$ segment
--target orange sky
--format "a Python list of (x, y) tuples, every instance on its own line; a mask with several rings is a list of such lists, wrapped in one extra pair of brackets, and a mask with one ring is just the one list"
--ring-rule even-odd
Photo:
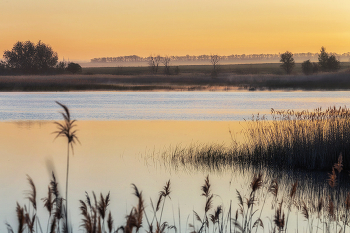
[(318, 52), (321, 46), (325, 46), (328, 52), (334, 52), (341, 53), (350, 51), (350, 0), (246, 0), (141, 0), (4, 0), (0, 0), (0, 52), (11, 48), (15, 42), (29, 40), (36, 42), (40, 40), (51, 45), (54, 50), (58, 52), (59, 59), (82, 60), (88, 60), (95, 57), (131, 55), (147, 56), (151, 54), (170, 55), (184, 55), (217, 54), (221, 55), (261, 53), (276, 53), (288, 50), (294, 53), (303, 52)]

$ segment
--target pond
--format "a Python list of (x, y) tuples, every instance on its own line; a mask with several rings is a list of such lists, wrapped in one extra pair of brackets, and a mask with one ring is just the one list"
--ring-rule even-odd
[[(54, 101), (58, 101), (69, 106), (73, 119), (77, 119), (77, 134), (81, 143), (74, 146), (74, 154), (70, 158), (69, 195), (69, 212), (74, 232), (81, 231), (81, 219), (78, 200), (85, 200), (85, 191), (92, 195), (93, 190), (97, 195), (110, 193), (111, 199), (109, 208), (113, 214), (115, 227), (125, 224), (125, 217), (138, 202), (131, 184), (135, 184), (143, 192), (146, 208), (151, 217), (152, 210), (150, 199), (156, 204), (158, 195), (167, 181), (171, 181), (171, 200), (166, 200), (163, 219), (171, 225), (175, 224), (185, 232), (190, 232), (188, 224), (193, 222), (198, 226), (193, 214), (193, 209), (202, 216), (206, 199), (201, 195), (205, 177), (209, 175), (214, 200), (213, 206), (223, 205), (226, 213), (231, 203), (235, 212), (238, 207), (236, 189), (243, 195), (249, 195), (253, 175), (250, 171), (242, 172), (231, 170), (210, 173), (200, 168), (191, 170), (170, 168), (160, 160), (160, 154), (178, 147), (187, 147), (193, 145), (217, 144), (228, 146), (233, 142), (229, 130), (240, 140), (242, 130), (245, 126), (244, 119), (250, 119), (253, 114), (269, 114), (271, 107), (278, 110), (287, 109), (314, 109), (319, 107), (346, 106), (350, 101), (350, 92), (72, 92), (65, 93), (0, 93), (0, 176), (1, 194), (0, 207), (0, 218), (2, 222), (8, 222), (17, 229), (15, 208), (17, 200), (21, 205), (28, 205), (27, 192), (30, 188), (26, 175), (32, 177), (37, 189), (38, 215), (45, 230), (48, 215), (40, 199), (47, 196), (47, 189), (53, 171), (58, 181), (60, 193), (64, 196), (65, 188), (66, 158), (67, 145), (63, 137), (55, 139), (56, 126), (52, 121), (61, 121), (60, 108)], [(269, 206), (264, 211), (264, 222), (275, 213)], [(7, 230), (4, 224), (0, 229)]]

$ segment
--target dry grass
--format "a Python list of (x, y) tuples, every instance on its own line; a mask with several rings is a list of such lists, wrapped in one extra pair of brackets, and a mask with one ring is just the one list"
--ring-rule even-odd
[[(207, 232), (230, 233), (242, 232), (246, 233), (299, 231), (308, 232), (345, 232), (349, 223), (350, 193), (343, 193), (346, 199), (333, 200), (342, 197), (335, 191), (329, 195), (320, 196), (317, 200), (307, 198), (297, 186), (297, 181), (290, 185), (290, 191), (281, 193), (278, 180), (268, 181), (266, 176), (261, 174), (254, 174), (248, 187), (249, 192), (247, 196), (243, 196), (240, 191), (236, 190), (238, 203), (237, 209), (233, 211), (236, 216), (232, 216), (232, 199), (228, 209), (223, 204), (213, 207), (214, 198), (220, 198), (218, 194), (214, 196), (209, 176), (204, 179), (204, 183), (200, 188), (205, 199), (202, 210), (192, 212), (196, 222), (190, 223), (184, 232), (199, 233)], [(137, 205), (131, 209), (125, 220), (125, 224), (116, 228), (112, 214), (113, 209), (109, 209), (110, 197), (109, 193), (105, 196), (101, 193), (99, 201), (93, 191), (93, 199), (86, 192), (86, 201), (80, 200), (81, 223), (80, 227), (83, 232), (94, 233), (105, 232), (114, 233), (122, 231), (127, 233), (138, 232), (161, 233), (181, 230), (180, 219), (178, 225), (170, 225), (167, 221), (162, 219), (163, 211), (170, 211), (170, 206), (165, 210), (164, 205), (166, 199), (170, 199), (171, 190), (169, 180), (160, 192), (156, 208), (151, 199), (151, 217), (147, 216), (145, 202), (141, 191), (133, 184), (134, 195), (137, 199)], [(50, 189), (55, 199), (49, 202), (50, 197), (43, 199), (45, 207), (52, 206), (47, 209), (50, 217), (46, 232), (65, 232), (64, 209), (64, 203), (56, 189), (57, 183), (53, 174)], [(18, 222), (17, 227), (17, 232), (43, 232), (43, 230), (35, 227), (40, 221), (36, 213), (30, 213), (26, 205), (22, 206), (17, 202), (16, 210)], [(288, 223), (291, 211), (295, 217), (302, 217), (305, 224)], [(13, 227), (6, 223), (9, 232), (14, 232)], [(265, 212), (266, 208), (271, 208), (274, 212)], [(34, 185), (32, 179), (29, 184)], [(339, 163), (332, 167), (338, 167)], [(51, 218), (52, 209), (54, 213)], [(299, 198), (295, 199), (296, 194)]]
[(350, 89), (349, 70), (337, 73), (322, 73), (308, 76), (304, 75), (250, 74), (219, 73), (216, 79), (212, 79), (209, 74), (203, 73), (182, 73), (178, 75), (151, 75), (147, 74), (139, 75), (121, 75), (103, 74), (81, 75), (73, 75), (11, 76), (0, 76), (0, 91), (84, 91), (99, 90), (122, 91), (141, 91), (164, 90), (208, 90), (212, 89), (221, 90), (235, 90), (239, 89), (246, 90), (311, 90), (346, 90)]
[[(272, 121), (258, 115), (248, 122), (248, 125), (244, 132), (245, 140), (241, 145), (233, 141), (232, 145), (228, 147), (220, 145), (200, 145), (183, 148), (178, 147), (161, 155), (165, 165), (175, 168), (186, 167), (187, 169), (196, 168), (204, 169), (209, 172), (211, 171), (224, 170), (231, 167), (237, 166), (243, 169), (251, 167), (258, 168), (265, 168), (288, 171), (297, 170), (328, 171), (332, 168), (331, 164), (342, 163), (342, 167), (338, 166), (334, 169), (342, 170), (340, 169), (350, 170), (350, 109), (346, 108), (337, 108), (333, 107), (325, 110), (317, 109), (311, 112), (307, 111), (296, 112), (291, 110), (285, 111), (279, 111), (271, 110), (271, 115)], [(341, 161), (337, 161), (340, 154), (342, 154)]]

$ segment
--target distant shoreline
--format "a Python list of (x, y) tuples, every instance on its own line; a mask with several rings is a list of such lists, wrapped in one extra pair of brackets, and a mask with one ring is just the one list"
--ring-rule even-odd
[(350, 71), (344, 71), (336, 73), (322, 73), (314, 75), (282, 75), (260, 74), (239, 75), (230, 73), (220, 73), (216, 78), (212, 78), (209, 74), (203, 73), (187, 73), (175, 75), (150, 75), (113, 75), (109, 74), (73, 75), (42, 75), (0, 76), (0, 92), (30, 92), (71, 91), (280, 91), (308, 91), (313, 90), (317, 91), (334, 90), (350, 90)]

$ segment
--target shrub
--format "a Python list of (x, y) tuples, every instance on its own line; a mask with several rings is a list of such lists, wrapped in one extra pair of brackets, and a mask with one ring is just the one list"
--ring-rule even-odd
[(307, 75), (309, 75), (313, 73), (313, 64), (309, 61), (311, 60), (306, 60), (308, 61), (304, 61), (302, 64), (302, 72)]
[(82, 68), (79, 64), (71, 62), (72, 63), (69, 63), (66, 69), (68, 71), (74, 74), (76, 73), (80, 73), (82, 72)]

